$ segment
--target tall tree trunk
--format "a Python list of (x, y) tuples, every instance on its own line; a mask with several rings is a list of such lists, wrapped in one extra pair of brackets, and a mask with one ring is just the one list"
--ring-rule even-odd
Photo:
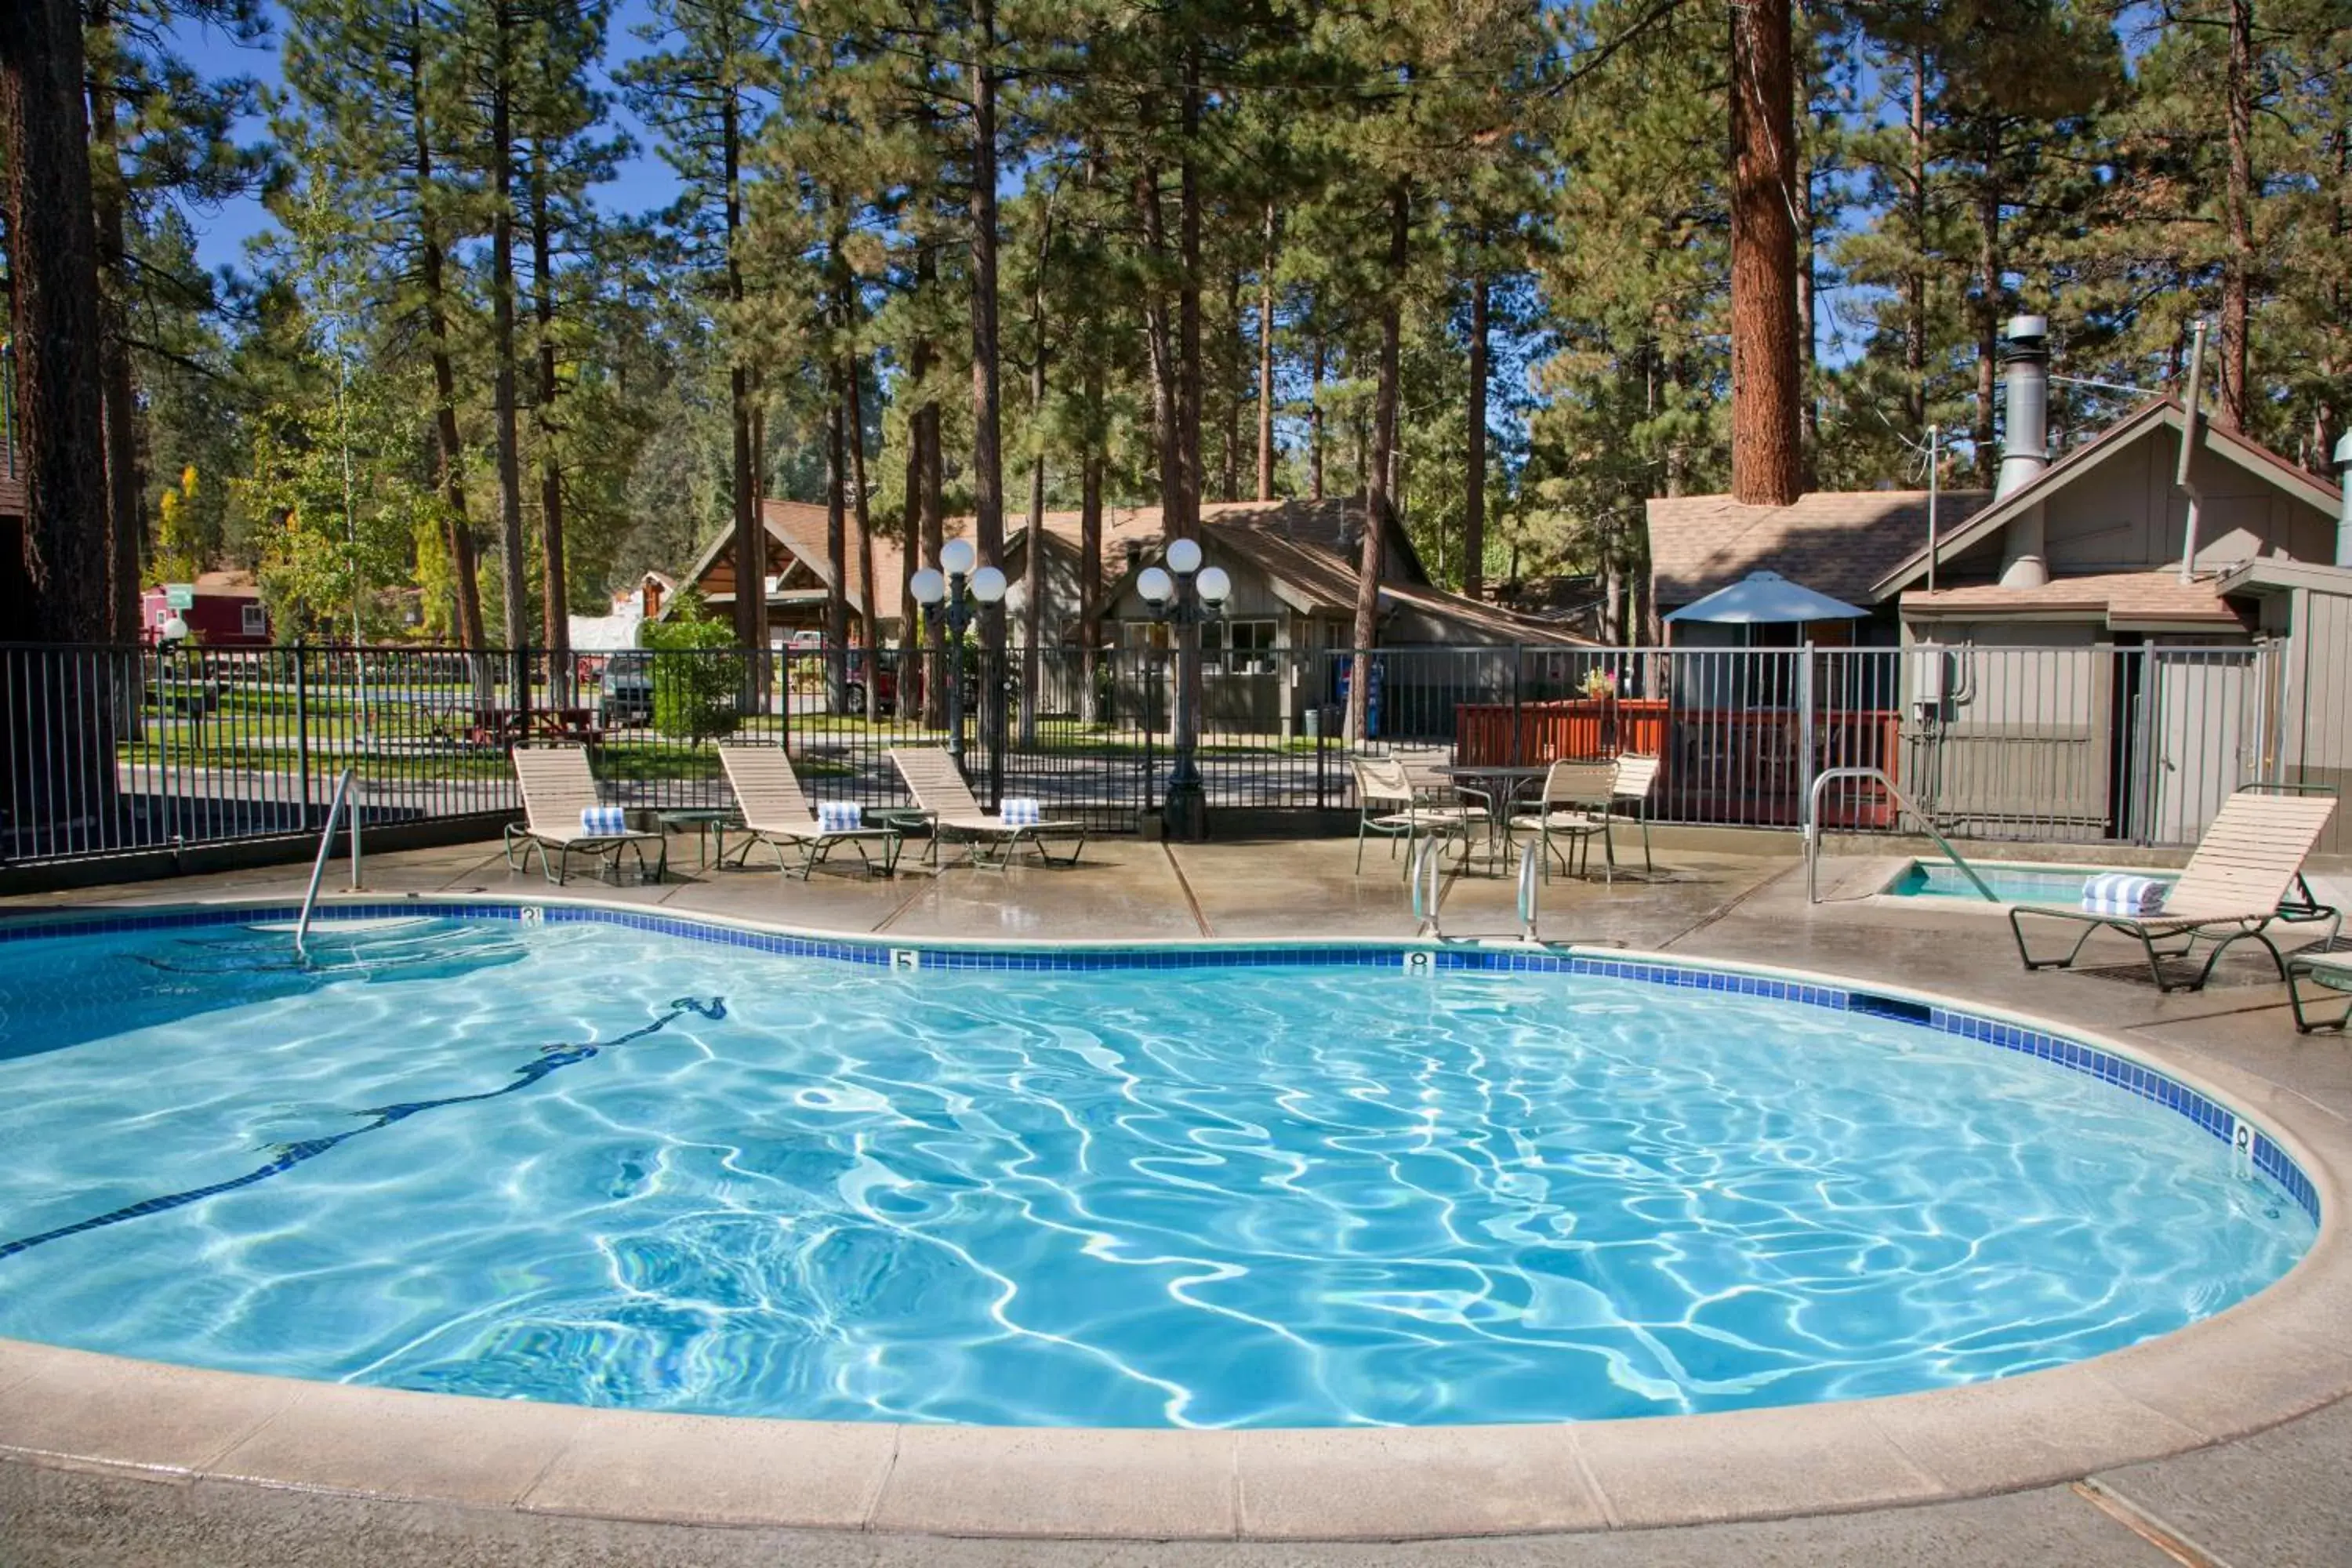
[[(26, 503), (22, 535), (0, 540), (0, 607), (12, 638), (46, 643), (101, 642), (110, 629), (104, 446), (100, 395), (99, 282), (85, 108), (83, 42), (76, 0), (15, 0), (0, 6), (0, 145), (7, 148), (0, 199), (10, 258), (11, 318), (18, 388), (16, 437)], [(10, 682), (0, 708), (0, 751), (16, 809), (0, 846), (110, 848), (117, 794), (110, 670), (100, 664), (100, 683), (85, 712), (26, 694), (27, 682)]]
[[(937, 565), (944, 544), (942, 412), (935, 394), (927, 391), (915, 416), (915, 436), (920, 459), (920, 542), (923, 561)], [(946, 725), (948, 680), (960, 679), (960, 671), (948, 660), (945, 627), (941, 616), (928, 616), (927, 639), (930, 656), (924, 693), (924, 724), (934, 730)], [(918, 291), (927, 292), (937, 288), (936, 258), (928, 246), (919, 253), (917, 270)]]
[(556, 411), (560, 392), (556, 347), (552, 237), (547, 189), (548, 173), (542, 151), (534, 143), (531, 166), (530, 216), (538, 371), (536, 425), (540, 450), (544, 638), (551, 700), (562, 707), (572, 700), (562, 469), (557, 446), (559, 423)]
[(2232, 428), (2242, 428), (2248, 413), (2248, 357), (2252, 276), (2255, 262), (2252, 211), (2254, 190), (2252, 145), (2254, 87), (2253, 0), (2231, 0), (2226, 87), (2228, 131), (2228, 172), (2225, 198), (2228, 236), (2223, 262), (2219, 360), (2220, 386), (2216, 420)]
[(496, 47), (491, 100), (490, 144), (494, 401), (496, 448), (500, 505), (501, 583), (506, 638), (513, 656), (516, 704), (527, 702), (528, 667), (520, 650), (528, 646), (530, 618), (525, 565), (517, 405), (512, 120), (515, 72), (514, 16), (507, 0), (495, 0)]
[(1401, 180), (1391, 187), (1388, 269), (1381, 306), (1381, 344), (1374, 415), (1373, 449), (1367, 479), (1365, 526), (1361, 544), (1352, 637), (1356, 649), (1349, 686), (1346, 731), (1352, 742), (1369, 739), (1370, 650), (1377, 641), (1379, 588), (1383, 570), (1384, 535), (1391, 521), (1391, 460), (1396, 448), (1399, 388), (1402, 303), (1409, 258), (1411, 191)]
[[(1155, 283), (1147, 289), (1143, 309), (1146, 343), (1151, 379), (1155, 463), (1161, 499), (1163, 536), (1173, 538), (1181, 516), (1182, 462), (1179, 448), (1180, 430), (1177, 348), (1165, 294)], [(1148, 252), (1157, 260), (1168, 257), (1158, 167), (1147, 162), (1138, 175), (1136, 203)]]
[(1912, 54), (1907, 132), (1910, 158), (1906, 200), (1912, 253), (1906, 260), (1906, 324), (1904, 348), (1906, 428), (1914, 436), (1924, 435), (1927, 423), (1926, 394), (1927, 197), (1926, 79), (1927, 58), (1924, 47)]
[[(128, 331), (126, 296), (130, 284), (122, 168), (108, 37), (89, 75), (89, 104), (95, 177), (92, 190), (100, 273), (101, 396), (109, 496), (110, 558), (109, 604), (110, 640), (135, 642), (139, 630), (142, 478), (137, 431), (136, 398)], [(92, 0), (87, 9), (89, 30), (103, 37), (112, 19), (110, 0)]]
[(1090, 365), (1086, 379), (1087, 437), (1081, 459), (1079, 602), (1079, 633), (1081, 654), (1080, 699), (1086, 722), (1101, 722), (1098, 669), (1100, 639), (1101, 590), (1103, 584), (1102, 531), (1103, 456), (1099, 447), (1103, 392), (1100, 370)]
[[(863, 437), (861, 357), (854, 353), (844, 367), (845, 420), (847, 437), (851, 510), (856, 532), (856, 569), (861, 611), (861, 643), (864, 653), (864, 716), (870, 722), (879, 718), (880, 689), (878, 656), (881, 645), (877, 611), (877, 585)], [(856, 308), (854, 296), (845, 302), (852, 321), (856, 321)]]
[(1030, 384), (1034, 448), (1032, 455), (1024, 553), (1024, 647), (1019, 715), (1021, 745), (1034, 748), (1037, 736), (1037, 709), (1041, 686), (1046, 586), (1044, 522), (1045, 506), (1046, 466), (1045, 447), (1048, 346), (1045, 286), (1052, 240), (1054, 213), (1050, 200), (1041, 224), (1031, 305), (1031, 334), (1034, 351)]
[[(1197, 164), (1202, 100), (1198, 45), (1185, 50), (1179, 162), (1179, 253), (1181, 264), (1177, 317), (1176, 455), (1178, 461), (1178, 516), (1163, 520), (1163, 531), (1169, 539), (1198, 537), (1204, 476), (1202, 446), (1202, 201)], [(1196, 623), (1171, 626), (1175, 654), (1176, 698), (1171, 744), (1177, 755), (1190, 755), (1197, 745), (1203, 691), (1200, 626)]]
[(765, 656), (768, 640), (765, 585), (767, 550), (757, 482), (750, 374), (742, 344), (744, 289), (739, 251), (742, 216), (740, 184), (741, 139), (740, 101), (732, 79), (722, 81), (719, 123), (721, 163), (724, 182), (723, 219), (726, 242), (725, 290), (735, 317), (725, 325), (730, 349), (730, 387), (732, 448), (731, 483), (732, 554), (737, 588), (732, 617), (739, 645)]
[[(967, 66), (973, 102), (971, 205), (972, 277), (971, 329), (974, 421), (972, 482), (976, 550), (980, 565), (1003, 567), (1003, 529), (1001, 427), (1001, 369), (998, 300), (998, 165), (992, 0), (978, 0), (973, 11), (978, 36), (974, 58)], [(982, 607), (979, 624), (991, 673), (1001, 677), (1006, 618), (1001, 603)], [(999, 754), (1003, 710), (1001, 692), (987, 690), (984, 679), (982, 704), (982, 736), (992, 755)]]
[(1732, 491), (1736, 500), (1747, 504), (1788, 505), (1801, 494), (1802, 477), (1795, 289), (1794, 175), (1790, 0), (1733, 0), (1731, 50), (1731, 290)]
[(1809, 490), (1815, 487), (1815, 467), (1819, 440), (1819, 404), (1815, 395), (1815, 368), (1817, 221), (1811, 160), (1801, 156), (1792, 187), (1797, 200), (1793, 218), (1797, 249), (1795, 279), (1800, 399), (1801, 486)]
[(1976, 465), (1982, 483), (1989, 488), (1996, 481), (1999, 462), (1995, 417), (2001, 300), (2000, 196), (1993, 170), (1995, 149), (1988, 148), (1985, 172), (1976, 199), (1979, 233), (1976, 309), (1977, 354), (1977, 405), (1972, 436), (1976, 450)]
[(1278, 208), (1268, 203), (1265, 228), (1265, 251), (1258, 301), (1257, 439), (1257, 469), (1256, 498), (1263, 502), (1275, 500), (1274, 410), (1275, 406), (1275, 279), (1280, 234)]
[(1463, 593), (1473, 599), (1482, 596), (1485, 540), (1490, 296), (1490, 282), (1482, 256), (1472, 282), (1464, 523)]
[(826, 710), (838, 715), (846, 710), (848, 623), (845, 440), (844, 425), (845, 395), (839, 360), (828, 359), (825, 365), (825, 439), (824, 480), (826, 510), (825, 541), (828, 584), (824, 610)]
[(1246, 389), (1249, 342), (1242, 304), (1244, 276), (1238, 265), (1229, 272), (1226, 302), (1230, 331), (1226, 339), (1232, 352), (1223, 434), (1220, 499), (1228, 501), (1240, 500), (1243, 438), (1243, 406), (1248, 396)]
[(464, 480), (464, 453), (457, 423), (454, 370), (445, 281), (446, 252), (435, 207), (433, 155), (425, 115), (425, 91), (422, 69), (424, 24), (420, 6), (413, 0), (407, 8), (404, 65), (409, 77), (421, 282), (435, 392), (435, 434), (441, 489), (446, 512), (446, 533), (454, 583), (459, 645), (477, 652), (488, 647), (480, 598), (479, 570)]
[(1309, 429), (1309, 488), (1311, 500), (1320, 502), (1325, 499), (1325, 414), (1320, 396), (1325, 381), (1327, 366), (1327, 344), (1319, 331), (1312, 342), (1308, 416)]
[[(910, 416), (904, 478), (904, 499), (900, 527), (901, 559), (898, 697), (902, 714), (919, 710), (909, 707), (928, 687), (929, 674), (919, 662), (918, 620), (926, 618), (913, 592), (913, 576), (919, 568), (921, 447), (919, 419)], [(918, 389), (927, 370), (930, 353), (929, 340), (918, 335), (911, 346), (908, 381)]]

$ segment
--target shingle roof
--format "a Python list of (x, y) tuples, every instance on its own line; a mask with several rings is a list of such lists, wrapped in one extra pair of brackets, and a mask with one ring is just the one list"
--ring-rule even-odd
[[(1743, 504), (1726, 495), (1654, 499), (1646, 502), (1656, 604), (1662, 611), (1687, 605), (1759, 569), (1769, 569), (1817, 592), (1857, 605), (1873, 603), (1874, 584), (1927, 542), (1927, 491), (1810, 492), (1786, 507)], [(1937, 500), (1938, 533), (1955, 529), (1990, 500), (1989, 491), (1944, 491)]]
[(2156, 571), (2063, 577), (2032, 588), (1983, 584), (1928, 592), (1915, 590), (1901, 595), (1905, 616), (2019, 615), (2070, 613), (2104, 616), (2111, 627), (2191, 623), (2239, 626), (2241, 619), (2221, 596), (2216, 578), (2203, 575), (2183, 584), (2173, 568)]

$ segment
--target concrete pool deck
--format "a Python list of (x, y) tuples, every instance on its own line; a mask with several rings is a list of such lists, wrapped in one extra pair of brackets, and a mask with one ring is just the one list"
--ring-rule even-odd
[[(1771, 964), (1972, 998), (2096, 1034), (2225, 1093), (2294, 1138), (2332, 1208), (2329, 1236), (2289, 1280), (2217, 1320), (2120, 1354), (2031, 1377), (1895, 1400), (1567, 1427), (1121, 1434), (805, 1426), (575, 1410), (183, 1371), (35, 1346), (0, 1345), (0, 1563), (702, 1563), (1121, 1564), (1799, 1563), (2352, 1563), (2352, 1513), (2337, 1501), (2352, 1444), (2352, 1247), (2342, 1235), (2343, 1176), (2352, 1165), (2352, 1044), (2293, 1034), (2280, 985), (2232, 984), (2164, 998), (2144, 981), (2020, 971), (2001, 922), (1921, 900), (1806, 905), (1793, 845), (1739, 836), (1660, 836), (1659, 880), (1548, 886), (1543, 936)], [(690, 844), (672, 859), (687, 879), (656, 888), (573, 883), (572, 895), (818, 929), (931, 938), (1150, 940), (1413, 934), (1403, 885), (1378, 844), (1357, 879), (1352, 840), (1169, 846), (1117, 839), (1091, 842), (1077, 870), (924, 871), (867, 881), (850, 866), (804, 885), (768, 871), (698, 873)], [(370, 858), (371, 890), (553, 895), (536, 872), (511, 878), (493, 844)], [(303, 875), (292, 867), (4, 901), (12, 910), (299, 895)], [(1446, 934), (1508, 938), (1517, 930), (1507, 879), (1466, 878), (1448, 893)], [(1884, 882), (1887, 861), (1829, 863), (1823, 888), (1841, 899)]]

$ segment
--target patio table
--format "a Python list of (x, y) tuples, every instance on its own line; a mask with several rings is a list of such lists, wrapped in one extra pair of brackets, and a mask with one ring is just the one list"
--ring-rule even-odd
[(1477, 796), (1487, 804), (1487, 861), (1490, 873), (1496, 870), (1507, 842), (1507, 819), (1513, 807), (1530, 784), (1538, 783), (1549, 773), (1549, 765), (1448, 764), (1431, 769), (1432, 773), (1444, 779), (1460, 793)]

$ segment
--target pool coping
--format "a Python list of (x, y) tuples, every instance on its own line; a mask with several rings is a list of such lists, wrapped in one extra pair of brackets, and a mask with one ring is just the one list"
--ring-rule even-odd
[[(2270, 1288), (2213, 1317), (2128, 1350), (2009, 1379), (1880, 1399), (1577, 1424), (1220, 1431), (966, 1427), (684, 1415), (530, 1404), (208, 1371), (0, 1340), (0, 1460), (192, 1482), (300, 1489), (402, 1501), (699, 1526), (772, 1526), (993, 1536), (1127, 1539), (1385, 1540), (1647, 1528), (1845, 1511), (1976, 1497), (2053, 1484), (2247, 1436), (2352, 1394), (2352, 1352), (2339, 1332), (2352, 1305), (2352, 1249), (2341, 1221), (2352, 1131), (2307, 1100), (2234, 1068), (2182, 1068), (2160, 1049), (1917, 988), (1688, 954), (1545, 948), (1600, 964), (1661, 966), (1920, 1002), (2086, 1045), (2159, 1072), (2253, 1119), (2309, 1178), (2322, 1225), (2305, 1258)], [(1344, 949), (1535, 954), (1520, 943), (1301, 938), (1277, 942), (1069, 942), (894, 940), (583, 899), (437, 894), (327, 900), (333, 910), (426, 905), (588, 909), (649, 922), (725, 928), (826, 946), (989, 953)], [(126, 904), (0, 921), (0, 933), (39, 922), (85, 926), (183, 910), (231, 913), (287, 907), (276, 897)]]

